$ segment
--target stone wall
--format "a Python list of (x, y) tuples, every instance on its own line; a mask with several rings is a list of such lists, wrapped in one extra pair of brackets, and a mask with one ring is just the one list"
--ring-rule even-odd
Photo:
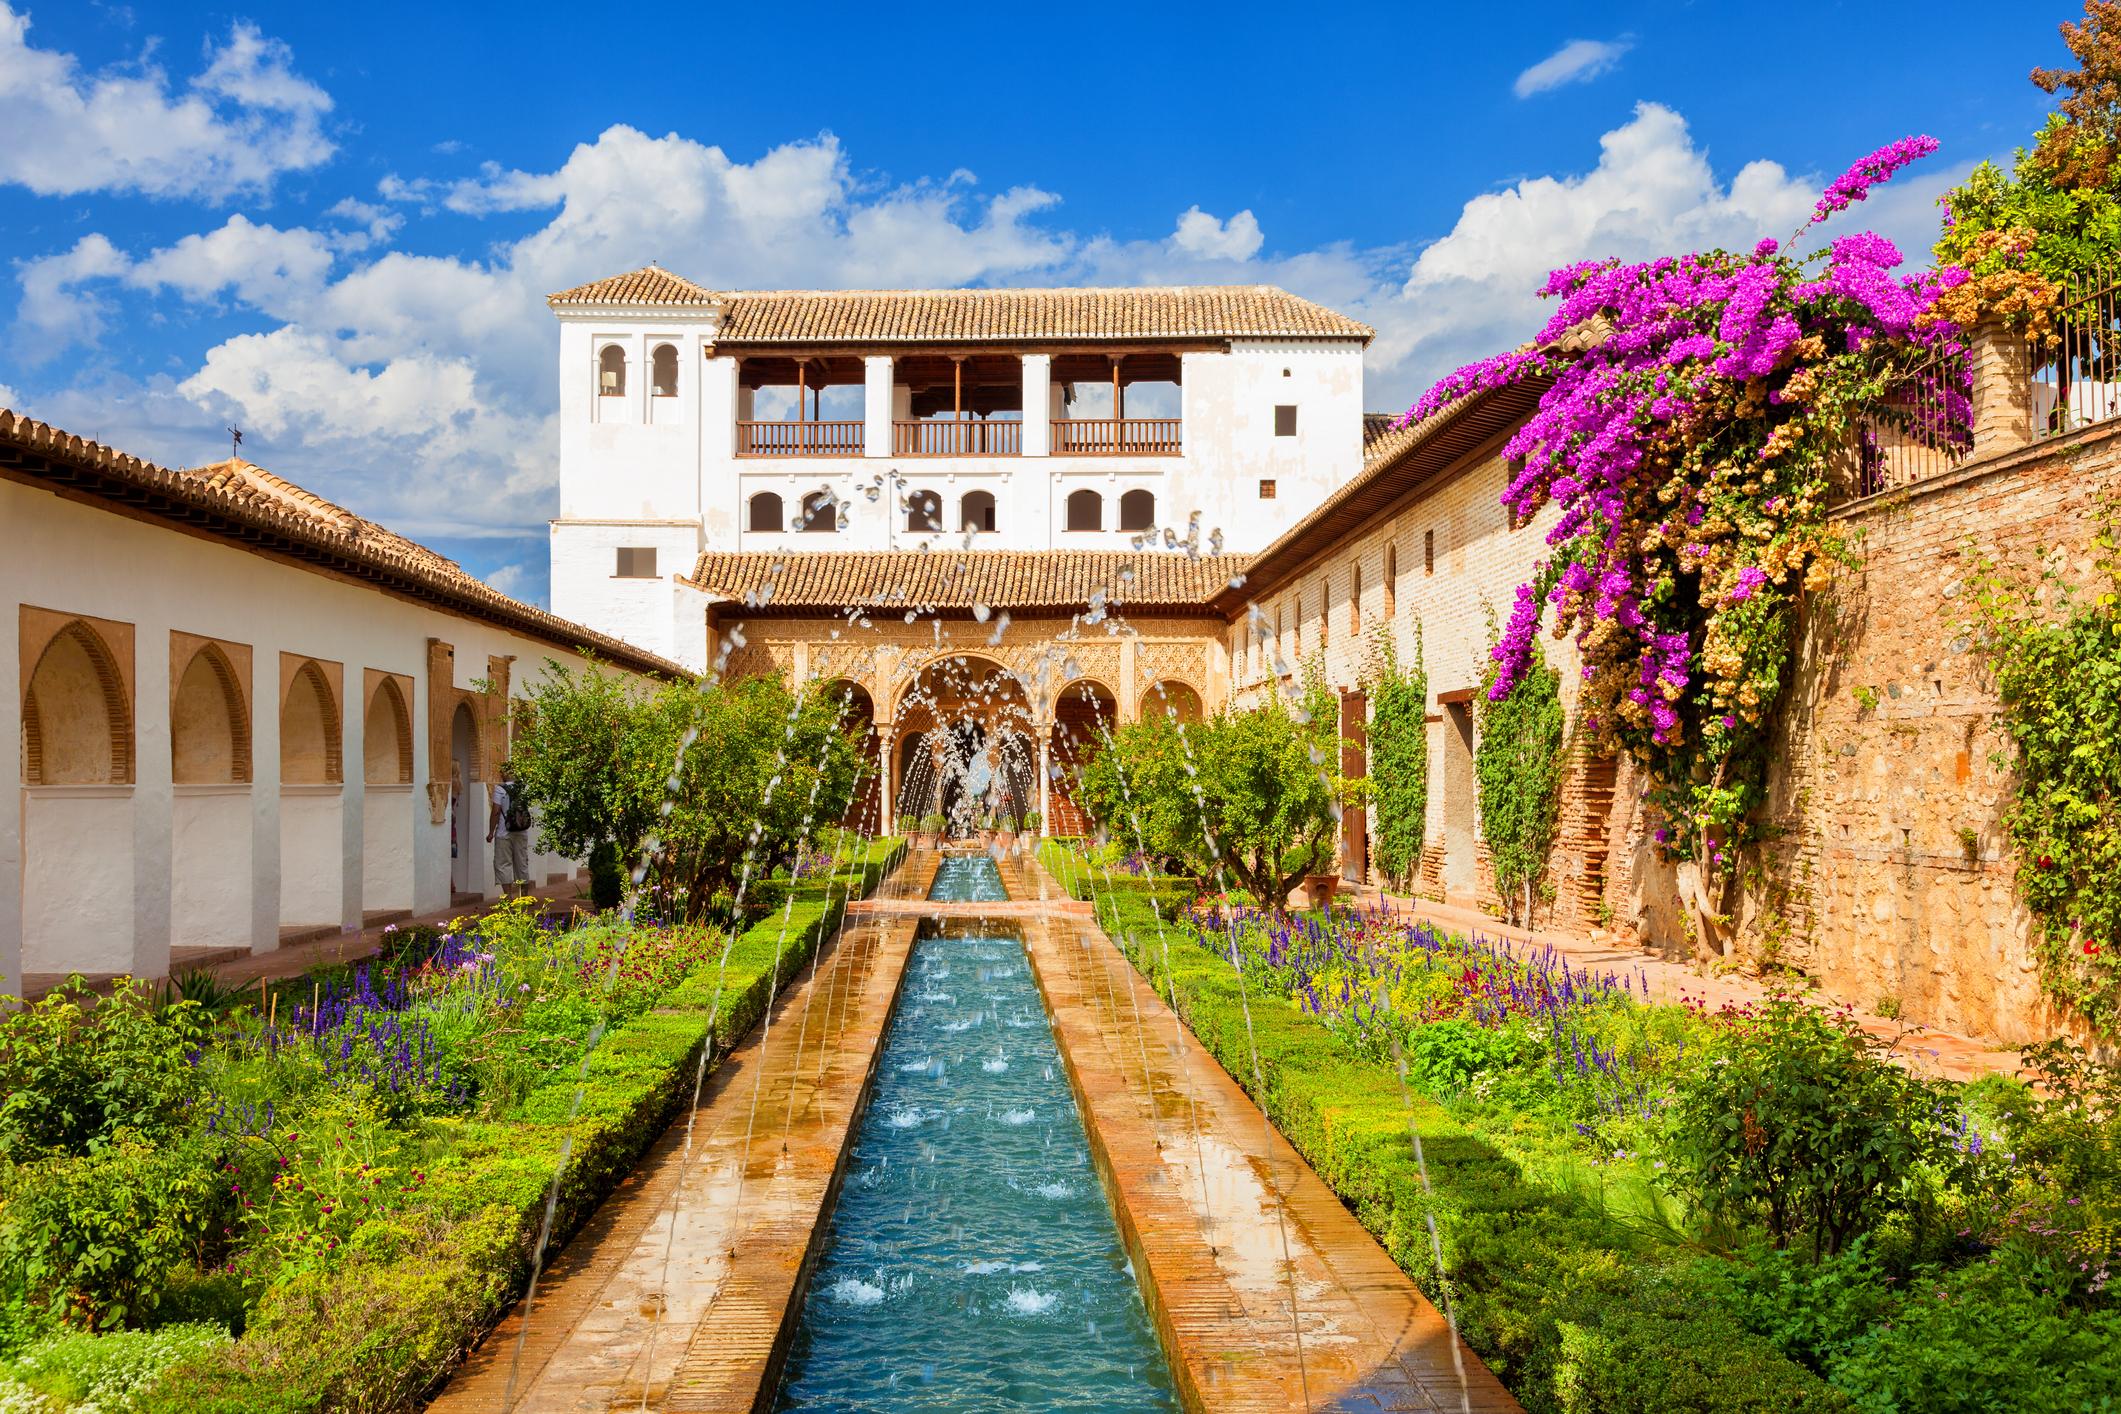
[(2088, 573), (2098, 505), (2121, 494), (2121, 428), (2103, 427), (2053, 444), (1987, 458), (1960, 471), (1845, 508), (1837, 519), (1859, 552), (1808, 622), (1771, 790), (1770, 815), (1779, 833), (1764, 888), (1749, 891), (1741, 942), (1750, 951), (1773, 947), (1838, 997), (1867, 1008), (1890, 996), (1912, 1020), (2016, 1042), (2052, 1034), (2064, 1024), (2043, 1001), (2029, 939), (2031, 919), (2016, 899), (2002, 816), (2010, 793), (2009, 744), (1997, 725), (1998, 703), (1976, 643), (1966, 547), (1974, 541), (2004, 566), (2030, 566), (2054, 550), (2077, 577)]

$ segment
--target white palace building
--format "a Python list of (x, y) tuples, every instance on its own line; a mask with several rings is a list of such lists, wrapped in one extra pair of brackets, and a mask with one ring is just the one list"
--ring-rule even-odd
[(705, 664), (701, 586), (686, 580), (704, 552), (1119, 552), (1149, 533), (1199, 534), (1201, 551), (1258, 552), (1363, 466), (1362, 354), (1373, 332), (1361, 323), (1272, 287), (716, 292), (653, 265), (550, 296), (559, 324), (561, 507), (550, 531), (553, 610), (698, 669)]

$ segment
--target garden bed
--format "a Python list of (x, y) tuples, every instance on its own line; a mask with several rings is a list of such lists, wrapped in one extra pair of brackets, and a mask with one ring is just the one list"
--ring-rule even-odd
[[(1685, 1196), (1665, 1165), (1691, 1152), (1676, 1123), (1697, 1066), (1717, 1055), (1744, 1061), (1748, 1038), (1780, 1034), (1775, 1017), (1691, 1012), (1630, 997), (1628, 980), (1572, 971), (1557, 960), (1441, 936), (1408, 918), (1346, 913), (1269, 921), (1240, 908), (1197, 914), (1192, 883), (1092, 866), (1080, 847), (1048, 842), (1040, 857), (1075, 897), (1093, 900), (1103, 927), (1394, 1257), (1441, 1306), (1447, 1298), (1468, 1342), (1533, 1411), (1656, 1411), (2101, 1409), (2121, 1391), (2120, 1320), (2105, 1295), (2102, 1262), (2114, 1200), (2115, 1121), (2094, 1103), (2077, 1119), (2032, 1105), (2010, 1082), (1894, 1089), (1910, 1136), (1941, 1130), (1942, 1142), (1871, 1207), (1868, 1234), (1815, 1262), (1806, 1231), (1778, 1251), (1749, 1217), (1758, 1205)], [(1850, 1050), (1865, 1084), (1884, 1063)], [(1409, 1126), (1421, 1137), (1429, 1194), (1409, 1142)], [(1438, 1272), (1426, 1222), (1433, 1214), (1444, 1264)], [(2022, 1151), (2003, 1160), (2004, 1134)], [(1379, 1007), (1380, 980), (1396, 1011)]]
[[(850, 845), (731, 942), (717, 930), (596, 920), (560, 934), (541, 928), (527, 909), (504, 907), (402, 961), (306, 982), (217, 1017), (187, 1002), (159, 1008), (135, 988), (83, 1012), (62, 1001), (17, 1016), (1, 1049), (15, 1083), (4, 1112), (11, 1159), (0, 1173), (0, 1329), (14, 1377), (0, 1376), (0, 1408), (12, 1413), (93, 1405), (158, 1411), (391, 1410), (415, 1406), (522, 1292), (550, 1201), (552, 1242), (561, 1242), (630, 1169), (687, 1099), (703, 1043), (721, 1056), (760, 1019), (772, 984), (799, 969), (837, 925), (847, 899), (868, 893), (901, 855), (895, 839)], [(103, 1036), (100, 1075), (68, 1072), (90, 1033)], [(52, 1332), (59, 1319), (106, 1334)]]

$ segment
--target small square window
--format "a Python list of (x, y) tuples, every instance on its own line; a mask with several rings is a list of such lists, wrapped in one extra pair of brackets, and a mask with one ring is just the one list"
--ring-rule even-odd
[(657, 552), (655, 547), (619, 547), (616, 552), (615, 576), (623, 578), (655, 578), (657, 574), (656, 564)]
[(1275, 428), (1274, 435), (1278, 437), (1292, 437), (1297, 435), (1297, 407), (1293, 405), (1276, 405), (1274, 410)]
[(1258, 484), (1258, 495), (1261, 500), (1271, 500), (1276, 498), (1277, 491), (1276, 480), (1271, 479), (1261, 479)]

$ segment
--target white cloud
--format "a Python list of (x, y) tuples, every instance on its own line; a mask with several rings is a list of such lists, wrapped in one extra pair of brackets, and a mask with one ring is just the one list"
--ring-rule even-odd
[(6, 408), (20, 413), (25, 411), (25, 400), (17, 390), (8, 384), (0, 383), (0, 408)]
[(1207, 259), (1245, 261), (1255, 256), (1263, 245), (1263, 234), (1255, 217), (1249, 209), (1239, 211), (1225, 222), (1203, 211), (1196, 204), (1179, 217), (1171, 242), (1178, 250)]
[(18, 337), (12, 341), (15, 353), (29, 364), (42, 363), (76, 343), (94, 343), (101, 335), (109, 301), (79, 289), (91, 281), (122, 277), (132, 262), (101, 233), (91, 233), (63, 252), (22, 262), (16, 275), (22, 292), (17, 311)]
[(104, 191), (219, 200), (241, 191), (262, 189), (279, 173), (316, 167), (335, 150), (321, 129), (332, 102), (325, 92), (293, 71), (291, 51), (245, 22), (235, 24), (225, 45), (210, 49), (208, 66), (179, 93), (166, 72), (145, 59), (125, 69), (86, 74), (74, 55), (30, 46), (29, 17), (0, 0), (0, 158), (0, 181), (19, 184), (42, 196)]
[(1587, 82), (1612, 69), (1633, 46), (1632, 40), (1625, 37), (1610, 41), (1571, 39), (1552, 54), (1522, 71), (1512, 84), (1515, 96), (1522, 99), (1574, 83)]
[(520, 598), (537, 589), (544, 578), (542, 573), (523, 563), (513, 563), (500, 566), (484, 576), (484, 583), (501, 593)]

